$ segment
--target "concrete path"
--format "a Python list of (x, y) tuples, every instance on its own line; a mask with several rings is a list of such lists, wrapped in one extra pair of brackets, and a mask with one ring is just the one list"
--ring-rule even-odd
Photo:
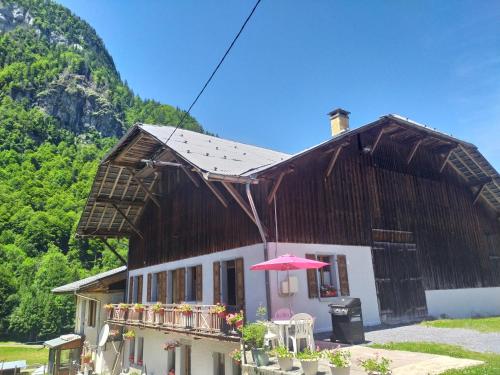
[(461, 346), (472, 351), (500, 353), (500, 333), (482, 333), (474, 330), (453, 328), (442, 328), (428, 327), (421, 325), (410, 325), (391, 328), (382, 328), (373, 330), (365, 333), (365, 339), (371, 343), (378, 343), (382, 344), (392, 342), (431, 342), (448, 344)]
[[(353, 346), (345, 349), (351, 351), (352, 359), (351, 375), (367, 375), (359, 365), (357, 361), (379, 356), (387, 358), (391, 360), (392, 375), (436, 375), (450, 369), (456, 369), (479, 365), (483, 362), (466, 359), (462, 359), (423, 353), (418, 353), (399, 351), (374, 349), (364, 346)], [(295, 360), (293, 371), (284, 372), (280, 371), (277, 364), (273, 363), (268, 366), (257, 368), (251, 365), (243, 365), (243, 375), (291, 374), (295, 375), (302, 374), (299, 361)], [(325, 360), (321, 360), (318, 374), (330, 374), (329, 368)]]

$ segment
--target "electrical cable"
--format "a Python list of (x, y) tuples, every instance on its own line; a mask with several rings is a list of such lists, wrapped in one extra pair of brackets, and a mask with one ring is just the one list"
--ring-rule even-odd
[(212, 80), (227, 56), (231, 50), (242, 33), (247, 24), (253, 15), (259, 4), (260, 4), (261, 0), (257, 0), (254, 6), (242, 25), (240, 29), (234, 38), (217, 65), (203, 86), (194, 100), (189, 107), (187, 111), (185, 111), (179, 122), (174, 129), (165, 142), (165, 145), (169, 141), (177, 129), (179, 128), (190, 113), (191, 110), (194, 106)]

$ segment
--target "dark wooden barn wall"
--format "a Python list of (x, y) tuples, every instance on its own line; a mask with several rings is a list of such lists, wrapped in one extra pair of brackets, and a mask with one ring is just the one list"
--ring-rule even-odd
[(134, 269), (171, 261), (262, 242), (255, 224), (243, 212), (234, 200), (230, 201), (228, 208), (224, 208), (209, 189), (200, 181), (200, 188), (196, 187), (181, 170), (169, 169), (164, 169), (161, 175), (161, 181), (157, 192), (161, 195), (161, 209), (151, 202), (146, 207), (139, 224), (139, 228), (145, 239), (141, 239), (136, 235), (131, 237), (129, 249), (129, 268)]
[[(410, 148), (387, 140), (381, 143), (373, 156), (360, 152), (357, 145), (350, 145), (342, 154), (329, 178), (325, 179), (325, 172), (331, 155), (311, 155), (310, 159), (297, 162), (295, 172), (285, 176), (277, 195), (278, 229), (280, 242), (324, 243), (372, 246), (372, 229), (413, 232), (417, 247), (419, 267), (422, 273), (424, 289), (441, 289), (500, 285), (500, 277), (492, 259), (500, 250), (500, 232), (498, 222), (487, 213), (482, 202), (472, 205), (473, 195), (451, 168), (447, 167), (443, 173), (439, 173), (441, 157), (422, 147), (409, 165), (405, 162)], [(265, 210), (268, 227), (274, 228), (273, 207), (262, 204), (260, 209)], [(274, 239), (274, 231), (270, 231), (270, 237)]]
[[(417, 248), (418, 261), (425, 289), (441, 289), (500, 285), (500, 275), (493, 265), (500, 264), (500, 224), (486, 212), (483, 201), (472, 205), (473, 195), (469, 189), (450, 167), (439, 173), (442, 157), (422, 146), (408, 166), (406, 160), (410, 147), (393, 142), (389, 139), (382, 141), (373, 156), (361, 151), (363, 143), (372, 144), (374, 140), (367, 137), (359, 144), (352, 144), (343, 151), (330, 176), (325, 180), (325, 171), (332, 154), (316, 153), (296, 162), (295, 171), (285, 176), (277, 194), (278, 229), (280, 242), (321, 243), (373, 246), (372, 229), (412, 232)], [(198, 188), (179, 170), (164, 169), (158, 191), (161, 195), (161, 210), (149, 202), (139, 224), (145, 240), (133, 236), (130, 241), (130, 268), (132, 269), (261, 242), (257, 229), (232, 198), (226, 195), (231, 205), (226, 209), (203, 184)], [(262, 220), (267, 228), (270, 242), (274, 240), (274, 208), (265, 201), (272, 184), (271, 180), (251, 187)], [(242, 196), (246, 197), (243, 186), (239, 186)]]

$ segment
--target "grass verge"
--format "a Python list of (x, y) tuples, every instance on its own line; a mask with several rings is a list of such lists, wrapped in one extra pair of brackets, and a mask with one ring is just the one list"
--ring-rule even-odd
[(423, 342), (403, 342), (401, 343), (377, 344), (372, 345), (369, 347), (384, 349), (426, 353), (450, 356), (450, 357), (471, 359), (483, 361), (484, 365), (472, 367), (464, 369), (454, 370), (449, 370), (441, 375), (496, 375), (500, 374), (500, 355), (491, 353), (482, 353), (470, 351), (458, 346), (443, 344)]
[(41, 364), (46, 364), (48, 361), (48, 349), (47, 349), (40, 345), (27, 345), (11, 342), (0, 342), (0, 362), (7, 361), (26, 360), (28, 365)]
[(496, 332), (500, 332), (500, 317), (491, 317), (487, 318), (480, 318), (458, 319), (446, 319), (431, 321), (425, 321), (420, 324), (431, 327), (444, 328), (459, 328), (470, 329), (486, 333)]

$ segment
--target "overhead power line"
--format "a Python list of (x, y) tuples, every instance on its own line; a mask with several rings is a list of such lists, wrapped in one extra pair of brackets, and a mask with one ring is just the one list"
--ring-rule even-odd
[(226, 58), (245, 28), (261, 1), (262, 0), (257, 0), (254, 6), (242, 25), (238, 32), (232, 41), (217, 65), (193, 101), (189, 107), (187, 111), (185, 111), (179, 122), (175, 127), (173, 131), (167, 139), (165, 143), (169, 141), (174, 134), (177, 129), (179, 128), (190, 113), (191, 110), (194, 106), (212, 80)]

